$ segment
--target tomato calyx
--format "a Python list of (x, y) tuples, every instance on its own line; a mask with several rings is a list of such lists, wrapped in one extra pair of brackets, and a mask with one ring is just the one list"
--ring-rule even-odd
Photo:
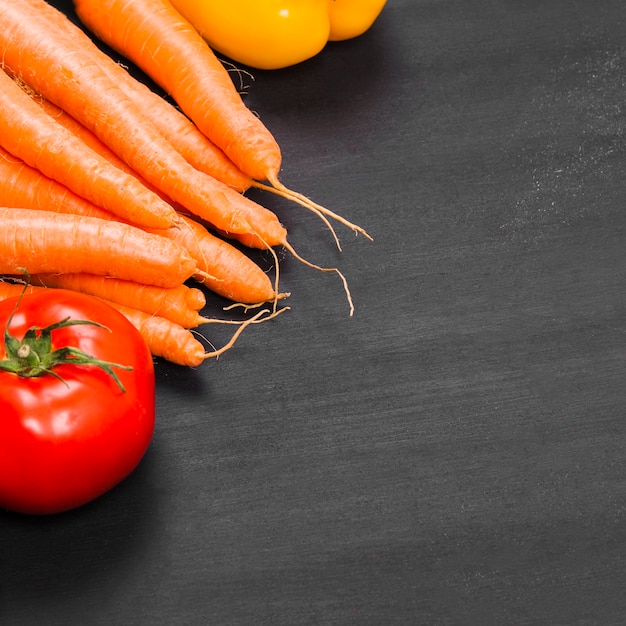
[(110, 375), (123, 393), (126, 390), (113, 368), (131, 370), (131, 367), (98, 359), (72, 346), (64, 346), (53, 350), (52, 341), (52, 333), (56, 330), (76, 325), (91, 325), (106, 329), (102, 324), (89, 320), (71, 319), (69, 317), (45, 327), (33, 326), (28, 329), (22, 340), (17, 339), (8, 331), (10, 320), (7, 324), (4, 334), (4, 340), (6, 355), (5, 359), (0, 360), (0, 371), (13, 373), (21, 377), (28, 378), (46, 375), (50, 375), (67, 384), (65, 380), (53, 369), (60, 365), (92, 365), (100, 368)]

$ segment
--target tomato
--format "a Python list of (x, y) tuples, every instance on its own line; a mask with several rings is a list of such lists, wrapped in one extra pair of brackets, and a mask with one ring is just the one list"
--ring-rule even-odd
[[(82, 505), (100, 496), (122, 481), (136, 468), (151, 442), (155, 423), (155, 381), (152, 357), (145, 342), (135, 327), (120, 313), (98, 298), (55, 288), (0, 302), (0, 349), (0, 456), (0, 507), (22, 513), (47, 514), (62, 512)], [(37, 369), (35, 350), (22, 347), (26, 344), (59, 357), (61, 362), (40, 373)], [(20, 356), (13, 359), (29, 365), (22, 375), (6, 370), (13, 368), (6, 359), (17, 347)], [(87, 355), (97, 363), (82, 362)], [(94, 323), (75, 323), (79, 319)]]

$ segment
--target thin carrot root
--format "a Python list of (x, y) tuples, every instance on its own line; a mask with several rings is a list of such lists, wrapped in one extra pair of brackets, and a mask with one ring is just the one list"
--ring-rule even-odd
[(342, 272), (338, 268), (332, 267), (323, 267), (313, 263), (305, 259), (298, 254), (287, 241), (283, 245), (296, 259), (309, 267), (323, 272), (336, 273), (342, 282), (349, 306), (350, 310), (350, 316), (353, 316), (354, 312), (354, 306), (347, 280)]
[(326, 218), (327, 216), (349, 228), (355, 232), (364, 236), (372, 242), (374, 238), (361, 227), (349, 221), (344, 217), (321, 205), (320, 205), (304, 195), (288, 188), (273, 176), (269, 181), (270, 185), (265, 184), (257, 181), (253, 181), (253, 186), (262, 190), (273, 193), (292, 201), (310, 210), (322, 218), (333, 234), (339, 249), (341, 248), (334, 230)]
[[(241, 322), (238, 328), (226, 344), (220, 348), (204, 354), (203, 359), (216, 358), (218, 357), (233, 347), (239, 337), (247, 327), (260, 321), (266, 321), (275, 317), (279, 314), (288, 309), (289, 308), (284, 308), (270, 313), (268, 309), (263, 309), (247, 320)], [(262, 317), (267, 314), (269, 314), (265, 317)]]
[[(262, 302), (251, 304), (240, 302), (235, 302), (223, 307), (223, 311), (228, 311), (233, 310), (237, 308), (241, 308), (245, 312), (258, 308), (267, 304), (267, 302)], [(277, 294), (274, 302), (276, 305), (278, 301), (285, 299), (291, 296), (291, 292), (283, 292)], [(275, 306), (274, 310), (277, 310)]]

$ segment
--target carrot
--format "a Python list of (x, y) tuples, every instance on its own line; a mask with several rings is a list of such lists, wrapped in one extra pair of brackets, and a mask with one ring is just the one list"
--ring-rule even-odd
[(38, 94), (30, 92), (31, 98), (51, 117), (62, 126), (74, 134), (77, 138), (81, 140), (91, 149), (103, 157), (110, 163), (130, 175), (136, 178), (146, 187), (151, 191), (159, 196), (166, 202), (171, 205), (175, 204), (159, 190), (137, 174), (134, 170), (92, 132), (71, 116), (62, 109)]
[[(172, 239), (183, 245), (198, 264), (198, 268), (203, 275), (198, 277), (199, 282), (203, 282), (213, 291), (229, 299), (246, 304), (254, 304), (276, 299), (276, 293), (267, 275), (252, 261), (244, 254), (221, 239), (210, 234), (205, 227), (189, 217), (179, 216), (182, 221), (177, 227), (164, 230), (148, 229), (155, 233)], [(135, 173), (117, 155), (104, 144), (89, 130), (57, 106), (42, 98), (34, 96), (35, 101), (49, 114), (109, 161), (132, 174)]]
[(31, 167), (16, 157), (6, 151), (0, 145), (0, 207), (28, 208), (84, 215), (106, 219), (118, 219), (113, 214), (101, 209), (73, 192), (65, 186), (55, 180), (48, 178), (38, 170)]
[[(267, 127), (245, 105), (227, 71), (195, 28), (166, 0), (74, 0), (76, 12), (82, 22), (101, 40), (134, 63), (170, 94), (182, 109), (204, 134), (223, 150), (242, 171), (255, 181), (267, 180), (270, 186), (255, 182), (254, 185), (277, 193), (308, 208), (320, 216), (328, 216), (371, 239), (365, 230), (304, 196), (287, 188), (279, 180), (282, 157), (280, 147)], [(335, 233), (327, 220), (323, 218), (330, 230)]]
[(22, 294), (31, 294), (43, 288), (37, 286), (20, 284), (12, 282), (8, 282), (0, 279), (0, 301), (19, 296)]
[(170, 288), (157, 287), (109, 277), (83, 273), (55, 274), (37, 274), (30, 277), (31, 284), (48, 287), (68, 289), (99, 297), (114, 303), (130, 307), (144, 312), (150, 315), (157, 315), (176, 323), (185, 328), (192, 328), (211, 321), (200, 315), (198, 311), (206, 305), (206, 298), (201, 290), (183, 284)]
[[(181, 214), (179, 226), (163, 229), (147, 229), (152, 233), (165, 237), (184, 247), (197, 264), (198, 271), (194, 278), (219, 295), (234, 301), (249, 304), (272, 301), (287, 294), (277, 295), (277, 289), (258, 265), (243, 252), (221, 238), (211, 234), (204, 226), (187, 216)], [(0, 148), (0, 206), (7, 207), (36, 209), (98, 218), (112, 221), (118, 219), (114, 215), (97, 207), (74, 193), (59, 183), (50, 179)]]
[[(135, 327), (146, 342), (153, 356), (161, 357), (171, 362), (182, 366), (197, 367), (210, 358), (218, 357), (232, 347), (240, 335), (247, 326), (260, 320), (267, 311), (261, 311), (245, 322), (241, 323), (229, 341), (223, 347), (207, 353), (203, 346), (188, 329), (166, 318), (149, 314), (139, 310), (109, 301), (104, 300), (128, 319)], [(13, 283), (0, 280), (0, 301), (26, 294), (34, 293), (46, 287)]]
[(63, 31), (55, 27), (47, 15), (59, 12), (43, 0), (1, 0), (2, 18), (0, 22), (0, 51), (4, 64), (33, 89), (80, 121), (128, 163), (139, 174), (189, 211), (228, 232), (257, 234), (255, 241), (259, 247), (281, 245), (286, 239), (286, 232), (275, 214), (224, 184), (193, 168), (161, 135), (131, 100), (125, 96), (113, 79), (91, 60), (91, 54), (85, 51)]
[(153, 355), (164, 358), (173, 363), (184, 366), (197, 367), (210, 358), (218, 357), (232, 347), (240, 335), (247, 326), (258, 321), (267, 312), (263, 310), (245, 322), (241, 323), (229, 341), (221, 348), (206, 352), (203, 346), (189, 330), (162, 317), (150, 315), (140, 311), (120, 305), (113, 304), (111, 305), (125, 315), (144, 337)]
[[(115, 79), (124, 94), (140, 107), (163, 136), (195, 167), (241, 192), (246, 190), (255, 183), (249, 176), (236, 167), (223, 151), (210, 141), (208, 137), (201, 133), (189, 118), (144, 84), (133, 77), (124, 67), (102, 52), (82, 30), (77, 28), (64, 14), (58, 11), (48, 11), (46, 17), (73, 39), (79, 42), (84, 52), (93, 53), (92, 60)], [(35, 0), (33, 6), (41, 5)]]
[(283, 297), (287, 294), (278, 294), (276, 288), (260, 267), (245, 254), (226, 241), (210, 233), (204, 226), (188, 216), (182, 215), (180, 227), (167, 229), (167, 231), (151, 231), (173, 239), (184, 247), (196, 261), (199, 269), (205, 276), (198, 276), (197, 280), (216, 293), (230, 300), (246, 304), (256, 304), (275, 300)]
[(260, 180), (277, 176), (281, 166), (281, 151), (274, 138), (264, 125), (244, 104), (226, 70), (194, 28), (167, 1), (155, 0), (73, 0), (76, 12), (82, 22), (99, 38), (138, 66), (173, 97), (182, 109), (198, 126), (202, 132), (224, 150), (237, 166), (253, 178)]
[(197, 272), (196, 264), (187, 254), (186, 250), (171, 240), (144, 231), (133, 226), (116, 221), (31, 209), (2, 207), (0, 211), (0, 274), (12, 274), (24, 268), (31, 274), (48, 273), (68, 273), (83, 272), (109, 276), (164, 287), (174, 287), (182, 283)]
[(55, 180), (61, 181), (78, 194), (134, 223), (156, 227), (168, 227), (176, 221), (176, 213), (174, 209), (140, 184), (136, 179), (114, 167), (41, 110), (13, 79), (0, 70), (0, 121), (3, 131), (0, 135), (0, 143), (6, 150)]
[(195, 167), (241, 192), (245, 191), (253, 184), (251, 179), (238, 168), (234, 164), (218, 147), (202, 134), (189, 118), (146, 85), (133, 77), (126, 69), (100, 50), (89, 36), (67, 19), (66, 15), (58, 11), (47, 13), (46, 17), (51, 19), (58, 28), (64, 31), (74, 40), (78, 42), (85, 52), (93, 52), (92, 60), (113, 77), (124, 93), (144, 112), (159, 131), (186, 160)]

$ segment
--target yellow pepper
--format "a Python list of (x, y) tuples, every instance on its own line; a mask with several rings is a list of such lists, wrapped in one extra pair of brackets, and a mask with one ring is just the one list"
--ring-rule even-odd
[(214, 50), (237, 62), (259, 69), (279, 69), (304, 61), (318, 54), (328, 42), (353, 38), (367, 31), (382, 11), (387, 0), (172, 0), (172, 4), (195, 27)]

